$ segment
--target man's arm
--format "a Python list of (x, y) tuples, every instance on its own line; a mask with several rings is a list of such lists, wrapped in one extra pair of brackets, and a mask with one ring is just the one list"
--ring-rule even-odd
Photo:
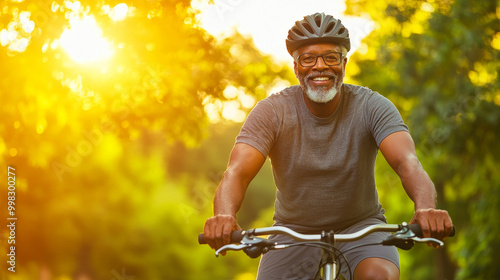
[(218, 187), (214, 199), (214, 216), (207, 220), (204, 227), (204, 234), (208, 244), (214, 249), (218, 249), (224, 245), (230, 243), (230, 235), (232, 230), (239, 229), (236, 219), (236, 214), (239, 210), (243, 202), (246, 190), (249, 184), (260, 170), (265, 161), (265, 157), (255, 148), (247, 144), (238, 143), (234, 147), (231, 153), (228, 166)]
[(436, 209), (436, 192), (433, 184), (430, 178), (421, 165), (417, 157), (413, 140), (408, 132), (404, 131), (400, 131), (389, 135), (382, 141), (379, 148), (387, 161), (399, 176), (406, 192), (415, 205), (415, 213), (411, 223), (418, 223), (421, 227), (425, 237), (432, 237), (442, 240), (448, 236), (452, 229), (452, 221), (447, 211)]

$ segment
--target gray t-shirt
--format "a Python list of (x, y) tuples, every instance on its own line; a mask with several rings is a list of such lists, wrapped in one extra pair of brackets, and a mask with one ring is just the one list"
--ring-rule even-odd
[(329, 229), (340, 230), (371, 216), (384, 218), (382, 207), (379, 202), (374, 177), (374, 167), (379, 145), (385, 137), (394, 132), (408, 130), (395, 106), (386, 98), (366, 87), (344, 84), (339, 105), (330, 117), (324, 118), (315, 117), (306, 106), (301, 88), (297, 86), (290, 87), (259, 102), (249, 115), (235, 142), (249, 144), (271, 160), (274, 178), (277, 188), (274, 219), (279, 224), (294, 225), (296, 230), (318, 230)]

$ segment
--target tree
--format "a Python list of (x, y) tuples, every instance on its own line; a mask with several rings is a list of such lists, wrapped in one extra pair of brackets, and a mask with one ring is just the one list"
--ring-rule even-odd
[[(2, 119), (0, 126), (0, 162), (16, 167), (16, 214), (19, 219), (16, 250), (19, 273), (11, 274), (1, 271), (2, 278), (31, 279), (49, 274), (59, 277), (89, 277), (93, 279), (108, 279), (117, 274), (134, 275), (142, 279), (193, 279), (202, 274), (210, 278), (223, 278), (232, 270), (242, 269), (247, 259), (229, 258), (224, 263), (213, 264), (197, 253), (205, 249), (195, 243), (209, 209), (198, 207), (192, 194), (204, 189), (207, 183), (206, 177), (186, 180), (172, 176), (165, 161), (178, 140), (188, 147), (195, 147), (208, 133), (209, 113), (217, 115), (227, 101), (246, 111), (242, 97), (261, 98), (276, 80), (289, 78), (290, 70), (275, 63), (255, 49), (251, 40), (238, 35), (220, 42), (199, 27), (189, 1), (19, 1), (0, 1), (0, 88)], [(70, 36), (92, 35), (92, 44), (64, 40), (70, 29), (86, 28), (86, 32)], [(238, 95), (223, 94), (229, 87), (237, 89)], [(0, 193), (5, 202), (7, 189), (1, 188)], [(1, 236), (6, 236), (6, 229), (2, 227)], [(2, 262), (5, 248), (2, 238)], [(2, 178), (6, 178), (6, 170), (2, 170)]]
[(355, 80), (385, 94), (396, 103), (410, 127), (422, 162), (434, 181), (438, 194), (438, 206), (449, 210), (457, 228), (457, 237), (448, 239), (446, 250), (441, 250), (436, 253), (427, 253), (426, 258), (436, 260), (432, 270), (421, 273), (423, 269), (415, 260), (410, 260), (412, 269), (420, 269), (418, 279), (492, 279), (500, 277), (500, 271), (495, 264), (500, 246), (497, 236), (500, 228), (490, 222), (500, 213), (497, 193), (500, 187), (500, 178), (494, 167), (498, 164), (499, 147), (496, 142), (499, 137), (498, 126), (500, 119), (500, 83), (498, 77), (500, 65), (500, 17), (498, 13), (499, 2), (495, 0), (483, 1), (366, 1), (347, 1), (347, 12), (351, 14), (368, 14), (378, 27), (364, 40), (365, 48), (352, 56), (352, 60), (357, 66), (351, 74)]

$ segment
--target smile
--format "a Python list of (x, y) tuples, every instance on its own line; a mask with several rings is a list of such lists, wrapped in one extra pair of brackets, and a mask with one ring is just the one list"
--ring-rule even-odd
[(311, 80), (318, 81), (326, 81), (332, 79), (328, 77), (316, 77)]
[(322, 74), (323, 75), (311, 75), (308, 79), (310, 84), (314, 86), (330, 86), (335, 81), (334, 76)]

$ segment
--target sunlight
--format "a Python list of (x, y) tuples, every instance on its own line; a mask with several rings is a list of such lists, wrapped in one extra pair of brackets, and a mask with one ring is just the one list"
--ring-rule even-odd
[(86, 63), (99, 61), (107, 59), (111, 56), (113, 52), (110, 44), (102, 35), (102, 31), (96, 22), (95, 18), (92, 16), (85, 16), (82, 18), (78, 18), (70, 19), (70, 27), (64, 31), (60, 38), (60, 43), (62, 47), (74, 61), (81, 63)]
[(119, 21), (123, 20), (129, 16), (130, 16), (132, 11), (134, 8), (130, 7), (125, 3), (121, 3), (116, 5), (112, 8), (108, 5), (103, 5), (101, 9), (106, 14), (114, 21)]
[(368, 35), (374, 28), (374, 23), (366, 18), (343, 15), (346, 9), (345, 0), (325, 0), (309, 1), (306, 6), (302, 0), (286, 0), (286, 5), (281, 1), (256, 0), (252, 1), (230, 0), (216, 0), (212, 1), (200, 0), (191, 0), (192, 8), (200, 12), (195, 16), (200, 26), (214, 36), (220, 39), (228, 37), (236, 30), (242, 34), (251, 36), (257, 48), (264, 53), (273, 55), (276, 60), (287, 63), (293, 62), (286, 49), (284, 43), (290, 27), (305, 15), (320, 11), (342, 19), (343, 24), (349, 29), (351, 40), (351, 49), (350, 53), (354, 53), (360, 44), (362, 39)]
[(0, 44), (2, 47), (7, 46), (10, 52), (16, 52), (20, 53), (25, 51), (27, 48), (31, 39), (31, 34), (35, 28), (35, 24), (34, 21), (30, 20), (31, 13), (27, 11), (23, 11), (15, 10), (13, 13), (13, 20), (8, 24), (6, 28), (0, 30)]
[(112, 9), (108, 15), (112, 20), (117, 21), (124, 20), (127, 16), (128, 10), (129, 12), (129, 8), (126, 3), (122, 3), (118, 4)]

